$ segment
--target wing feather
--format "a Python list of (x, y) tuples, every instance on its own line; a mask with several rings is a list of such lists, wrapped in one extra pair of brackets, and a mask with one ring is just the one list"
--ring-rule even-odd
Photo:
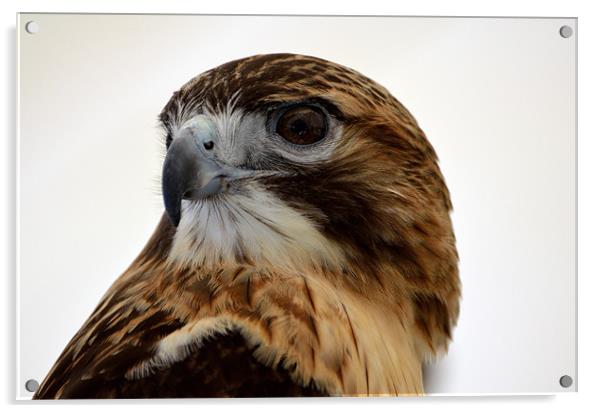
[[(126, 379), (126, 372), (142, 359), (148, 358), (149, 352), (143, 347), (129, 346), (96, 367), (95, 372), (86, 374), (84, 370), (76, 371), (69, 369), (56, 378), (51, 385), (42, 386), (36, 394), (34, 399), (50, 399), (58, 397), (68, 399), (113, 398), (126, 399), (149, 398), (197, 398), (220, 397), (281, 397), (304, 396), (326, 396), (311, 382), (306, 387), (295, 383), (291, 378), (290, 372), (281, 361), (274, 369), (263, 364), (253, 356), (255, 347), (249, 345), (240, 332), (230, 331), (223, 334), (218, 334), (206, 340), (201, 347), (183, 359), (163, 369), (158, 369), (142, 378), (134, 379)], [(62, 378), (67, 386), (60, 386)], [(56, 392), (61, 389), (60, 395)]]

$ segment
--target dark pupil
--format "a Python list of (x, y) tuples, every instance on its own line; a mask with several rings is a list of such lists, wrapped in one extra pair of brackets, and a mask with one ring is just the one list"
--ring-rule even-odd
[(301, 136), (307, 133), (309, 128), (307, 124), (301, 119), (297, 119), (292, 123), (291, 127), (291, 131), (296, 134), (300, 136)]
[(311, 107), (296, 107), (290, 109), (281, 116), (277, 124), (276, 132), (285, 139), (290, 142), (299, 145), (306, 145), (314, 143), (324, 138), (326, 131), (326, 122), (325, 115), (319, 109)]

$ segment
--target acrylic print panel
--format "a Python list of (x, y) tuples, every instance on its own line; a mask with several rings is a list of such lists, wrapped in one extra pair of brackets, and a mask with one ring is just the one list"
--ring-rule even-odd
[[(454, 206), (451, 216), (459, 259), (459, 276), (462, 284), (459, 316), (447, 352), (423, 367), (426, 394), (552, 393), (576, 390), (576, 297), (575, 240), (576, 54), (577, 20), (568, 18), (455, 18), (20, 14), (18, 19), (19, 81), (17, 398), (31, 398), (24, 384), (31, 379), (40, 383), (115, 280), (130, 266), (152, 235), (167, 206), (172, 218), (182, 211), (180, 226), (214, 237), (202, 244), (218, 252), (228, 240), (260, 240), (244, 247), (277, 276), (258, 279), (265, 284), (290, 281), (290, 293), (278, 307), (269, 289), (257, 285), (247, 306), (231, 310), (249, 321), (262, 302), (286, 326), (303, 318), (307, 323), (293, 328), (297, 339), (318, 352), (317, 360), (301, 359), (297, 377), (311, 377), (312, 362), (326, 367), (317, 380), (344, 394), (353, 382), (358, 394), (367, 393), (366, 383), (380, 390), (399, 379), (421, 380), (419, 366), (430, 345), (445, 345), (445, 328), (455, 316), (453, 266), (443, 190), (420, 132), (394, 101), (370, 81), (311, 60), (295, 76), (285, 63), (264, 80), (246, 83), (239, 101), (254, 115), (238, 116), (171, 107), (167, 120), (175, 155), (166, 154), (165, 133), (156, 118), (176, 90), (196, 75), (230, 61), (257, 54), (292, 53), (318, 57), (351, 68), (383, 86), (408, 109), (434, 148)], [(185, 171), (225, 168), (224, 153), (229, 154), (229, 166), (269, 165), (278, 153), (281, 171), (298, 164), (304, 172), (273, 180), (272, 193), (257, 191), (237, 205), (266, 212), (289, 240), (266, 235), (266, 226), (249, 225), (237, 236), (192, 220), (204, 210), (178, 209), (188, 178), (178, 172), (165, 177), (163, 162), (181, 162), (190, 149), (205, 155), (189, 158)], [(100, 354), (140, 339), (134, 352), (124, 353), (141, 363), (157, 354), (157, 341), (184, 326), (183, 307), (167, 309), (145, 324), (142, 320), (177, 291), (188, 303), (207, 301), (208, 283), (186, 284), (185, 275), (164, 281), (165, 270), (155, 278), (163, 286), (144, 300), (115, 310), (115, 319), (103, 314), (105, 325), (122, 320), (118, 335), (86, 337), (75, 342), (89, 353), (76, 353), (90, 361), (78, 374), (97, 361)], [(356, 159), (348, 171), (350, 185), (332, 186), (337, 176), (324, 173), (320, 182), (307, 178), (310, 164), (323, 172), (346, 138)], [(206, 85), (206, 104), (234, 93), (227, 88), (237, 82), (232, 65), (222, 71), (228, 80)], [(123, 365), (111, 358), (91, 375), (112, 374), (124, 381)], [(387, 265), (398, 270), (378, 287), (368, 275)], [(352, 257), (365, 257), (358, 278), (342, 271)], [(309, 278), (315, 307), (312, 311), (296, 270)], [(191, 344), (208, 330), (200, 323), (196, 335), (183, 334), (182, 342)], [(55, 387), (73, 386), (74, 380), (55, 372)], [(447, 268), (436, 288), (424, 281), (435, 278), (433, 268)], [(183, 256), (198, 256), (194, 244), (180, 244)], [(387, 177), (396, 177), (407, 186), (402, 187), (381, 185)], [(204, 206), (231, 195), (218, 194), (197, 202)], [(261, 99), (276, 91), (288, 105)], [(174, 221), (167, 220), (161, 230), (169, 240)], [(230, 336), (224, 345), (245, 344), (244, 338)], [(161, 344), (172, 357), (177, 339)], [(292, 263), (288, 271), (274, 270), (275, 263)], [(337, 361), (322, 352), (325, 347), (342, 356)], [(412, 203), (428, 180), (422, 203)], [(375, 121), (360, 132), (358, 126), (372, 116)], [(423, 236), (409, 230), (407, 222), (421, 228)], [(220, 325), (213, 319), (212, 328), (227, 328), (230, 317)], [(363, 205), (364, 211), (352, 210), (351, 199)], [(337, 220), (336, 205), (350, 220)], [(347, 320), (360, 344), (354, 347)], [(211, 279), (219, 284), (232, 273)], [(277, 347), (286, 354), (292, 343)], [(265, 71), (278, 65), (268, 59)], [(159, 358), (170, 370), (174, 362)], [(231, 152), (223, 150), (228, 135)], [(192, 384), (192, 375), (178, 389)], [(192, 104), (192, 95), (179, 102)], [(345, 322), (343, 307), (351, 313)], [(337, 196), (336, 202), (318, 203)], [(331, 272), (317, 276), (327, 266)]]

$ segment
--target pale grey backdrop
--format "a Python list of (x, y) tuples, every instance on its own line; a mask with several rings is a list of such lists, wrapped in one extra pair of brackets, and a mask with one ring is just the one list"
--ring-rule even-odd
[[(464, 287), (461, 315), (448, 356), (427, 370), (427, 391), (434, 393), (472, 394), (495, 393), (542, 393), (575, 390), (559, 387), (560, 375), (576, 376), (575, 169), (575, 132), (576, 19), (289, 17), (23, 14), (19, 16), (18, 163), (17, 397), (30, 398), (23, 385), (28, 378), (41, 380), (73, 334), (79, 328), (113, 280), (128, 266), (147, 240), (163, 211), (159, 188), (162, 148), (156, 116), (174, 91), (196, 74), (233, 59), (258, 53), (291, 52), (314, 55), (352, 67), (384, 85), (412, 112), (438, 152), (454, 204), (453, 218), (461, 261), (461, 275)], [(24, 32), (25, 22), (35, 20), (40, 30), (34, 35)], [(570, 25), (575, 32), (568, 40), (558, 34), (561, 26)]]

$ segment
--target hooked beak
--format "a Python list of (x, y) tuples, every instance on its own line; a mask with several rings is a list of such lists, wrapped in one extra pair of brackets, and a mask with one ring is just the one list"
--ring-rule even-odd
[(208, 152), (213, 147), (213, 142), (210, 142), (212, 147), (206, 146), (192, 133), (174, 140), (170, 146), (164, 162), (162, 176), (162, 191), (165, 209), (173, 225), (177, 227), (181, 218), (181, 207), (182, 199), (201, 200), (225, 191), (228, 186), (229, 171), (212, 158)]

